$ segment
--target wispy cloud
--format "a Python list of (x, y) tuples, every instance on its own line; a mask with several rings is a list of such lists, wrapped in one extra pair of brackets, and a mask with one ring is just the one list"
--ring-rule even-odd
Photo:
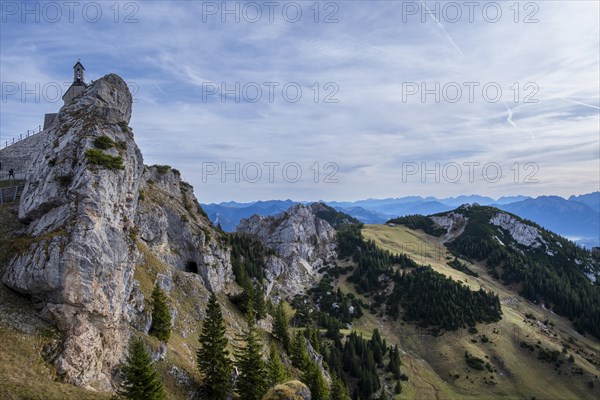
[[(421, 12), (440, 10), (442, 2), (415, 2), (420, 14), (407, 15), (403, 2), (373, 1), (338, 2), (339, 9), (321, 9), (318, 18), (305, 2), (301, 22), (287, 22), (278, 8), (271, 23), (263, 7), (263, 17), (254, 24), (246, 20), (221, 22), (222, 14), (207, 15), (202, 2), (138, 2), (137, 23), (122, 23), (127, 10), (122, 9), (116, 24), (106, 2), (104, 18), (92, 24), (79, 15), (74, 22), (37, 23), (10, 16), (0, 25), (0, 63), (2, 82), (24, 83), (27, 87), (71, 80), (71, 65), (81, 56), (89, 79), (96, 79), (111, 71), (119, 74), (135, 88), (132, 126), (147, 163), (175, 164), (195, 187), (202, 202), (280, 198), (309, 199), (354, 199), (408, 194), (450, 196), (471, 192), (487, 195), (583, 193), (598, 189), (600, 78), (599, 4), (595, 2), (538, 2), (537, 23), (522, 23), (527, 13), (521, 2), (518, 24), (507, 2), (500, 22), (487, 22), (478, 7), (470, 23), (465, 8), (460, 22), (426, 14), (424, 23)], [(539, 168), (537, 185), (506, 179), (493, 184), (480, 179), (453, 184), (401, 180), (403, 162), (434, 163), (494, 162), (502, 164), (508, 177), (514, 164), (535, 163)], [(247, 165), (253, 162), (297, 163), (303, 167), (303, 180), (291, 184), (280, 177), (272, 183), (223, 182), (219, 179), (203, 180), (203, 162)], [(61, 104), (12, 95), (0, 102), (0, 133), (2, 138), (15, 136), (41, 123), (45, 112), (55, 112)], [(262, 99), (254, 103), (222, 96), (237, 83), (250, 89), (256, 83), (262, 90)], [(303, 97), (296, 103), (287, 102), (281, 89), (287, 84), (299, 84)], [(326, 163), (336, 163), (338, 183), (323, 183)], [(500, 100), (492, 102), (493, 90), (482, 92), (487, 83), (503, 88)], [(406, 83), (416, 84), (420, 92), (404, 100)], [(219, 90), (207, 97), (204, 91), (208, 82), (216, 83)], [(452, 83), (462, 89), (462, 97), (453, 103)], [(269, 101), (268, 82), (276, 82), (273, 101)], [(333, 11), (338, 23), (322, 23)], [(441, 88), (423, 99), (422, 90), (435, 90), (437, 82)], [(467, 83), (477, 83), (470, 102)], [(314, 163), (319, 165), (319, 181), (314, 183)], [(339, 102), (325, 102), (326, 95)]]

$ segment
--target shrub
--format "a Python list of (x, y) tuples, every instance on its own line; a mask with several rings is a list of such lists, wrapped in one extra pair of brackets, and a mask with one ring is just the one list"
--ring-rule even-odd
[(128, 235), (131, 240), (135, 242), (137, 239), (138, 235), (138, 231), (137, 227), (133, 227), (131, 228), (130, 229)]
[(123, 140), (115, 143), (116, 148), (118, 148), (120, 150), (127, 150), (127, 142)]
[(167, 172), (171, 169), (171, 166), (167, 165), (154, 165), (154, 167), (156, 167), (158, 173), (163, 174)]
[(108, 169), (118, 169), (123, 170), (124, 168), (123, 160), (121, 156), (112, 156), (105, 153), (98, 149), (88, 149), (85, 154), (87, 159), (88, 163), (95, 165), (101, 166)]
[(485, 361), (484, 360), (477, 357), (473, 356), (467, 352), (465, 352), (465, 359), (468, 366), (476, 370), (484, 370)]
[(102, 135), (94, 140), (94, 145), (96, 148), (105, 150), (114, 147), (115, 144), (113, 140), (107, 136), (106, 135)]
[(125, 121), (120, 121), (118, 124), (121, 129), (124, 133), (127, 133), (131, 131), (131, 129)]

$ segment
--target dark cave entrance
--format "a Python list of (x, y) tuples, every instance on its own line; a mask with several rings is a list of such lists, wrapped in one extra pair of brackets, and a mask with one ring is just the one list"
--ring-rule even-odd
[(196, 262), (191, 260), (186, 263), (185, 270), (187, 272), (198, 274), (198, 266)]

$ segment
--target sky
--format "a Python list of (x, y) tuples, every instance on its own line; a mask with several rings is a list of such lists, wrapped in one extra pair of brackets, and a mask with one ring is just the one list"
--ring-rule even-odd
[(42, 2), (2, 1), (0, 27), (0, 139), (1, 143), (43, 123), (43, 113), (57, 112), (62, 104), (60, 98), (72, 80), (72, 67), (79, 58), (86, 69), (85, 79), (89, 82), (114, 71), (129, 83), (134, 99), (131, 127), (147, 164), (169, 164), (181, 171), (201, 203), (278, 199), (344, 201), (414, 195), (446, 197), (472, 193), (494, 197), (522, 194), (531, 196), (580, 194), (600, 190), (600, 1), (457, 1), (312, 1), (289, 2), (113, 1), (52, 1)]

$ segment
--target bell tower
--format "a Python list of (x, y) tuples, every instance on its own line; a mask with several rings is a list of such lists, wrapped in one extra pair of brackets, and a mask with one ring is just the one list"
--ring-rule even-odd
[(72, 84), (65, 93), (62, 98), (64, 101), (65, 106), (75, 98), (81, 94), (88, 85), (84, 82), (84, 75), (85, 69), (79, 60), (73, 67), (73, 71), (74, 75)]
[(84, 82), (84, 73), (85, 69), (79, 60), (76, 63), (73, 68), (74, 72), (74, 82)]

